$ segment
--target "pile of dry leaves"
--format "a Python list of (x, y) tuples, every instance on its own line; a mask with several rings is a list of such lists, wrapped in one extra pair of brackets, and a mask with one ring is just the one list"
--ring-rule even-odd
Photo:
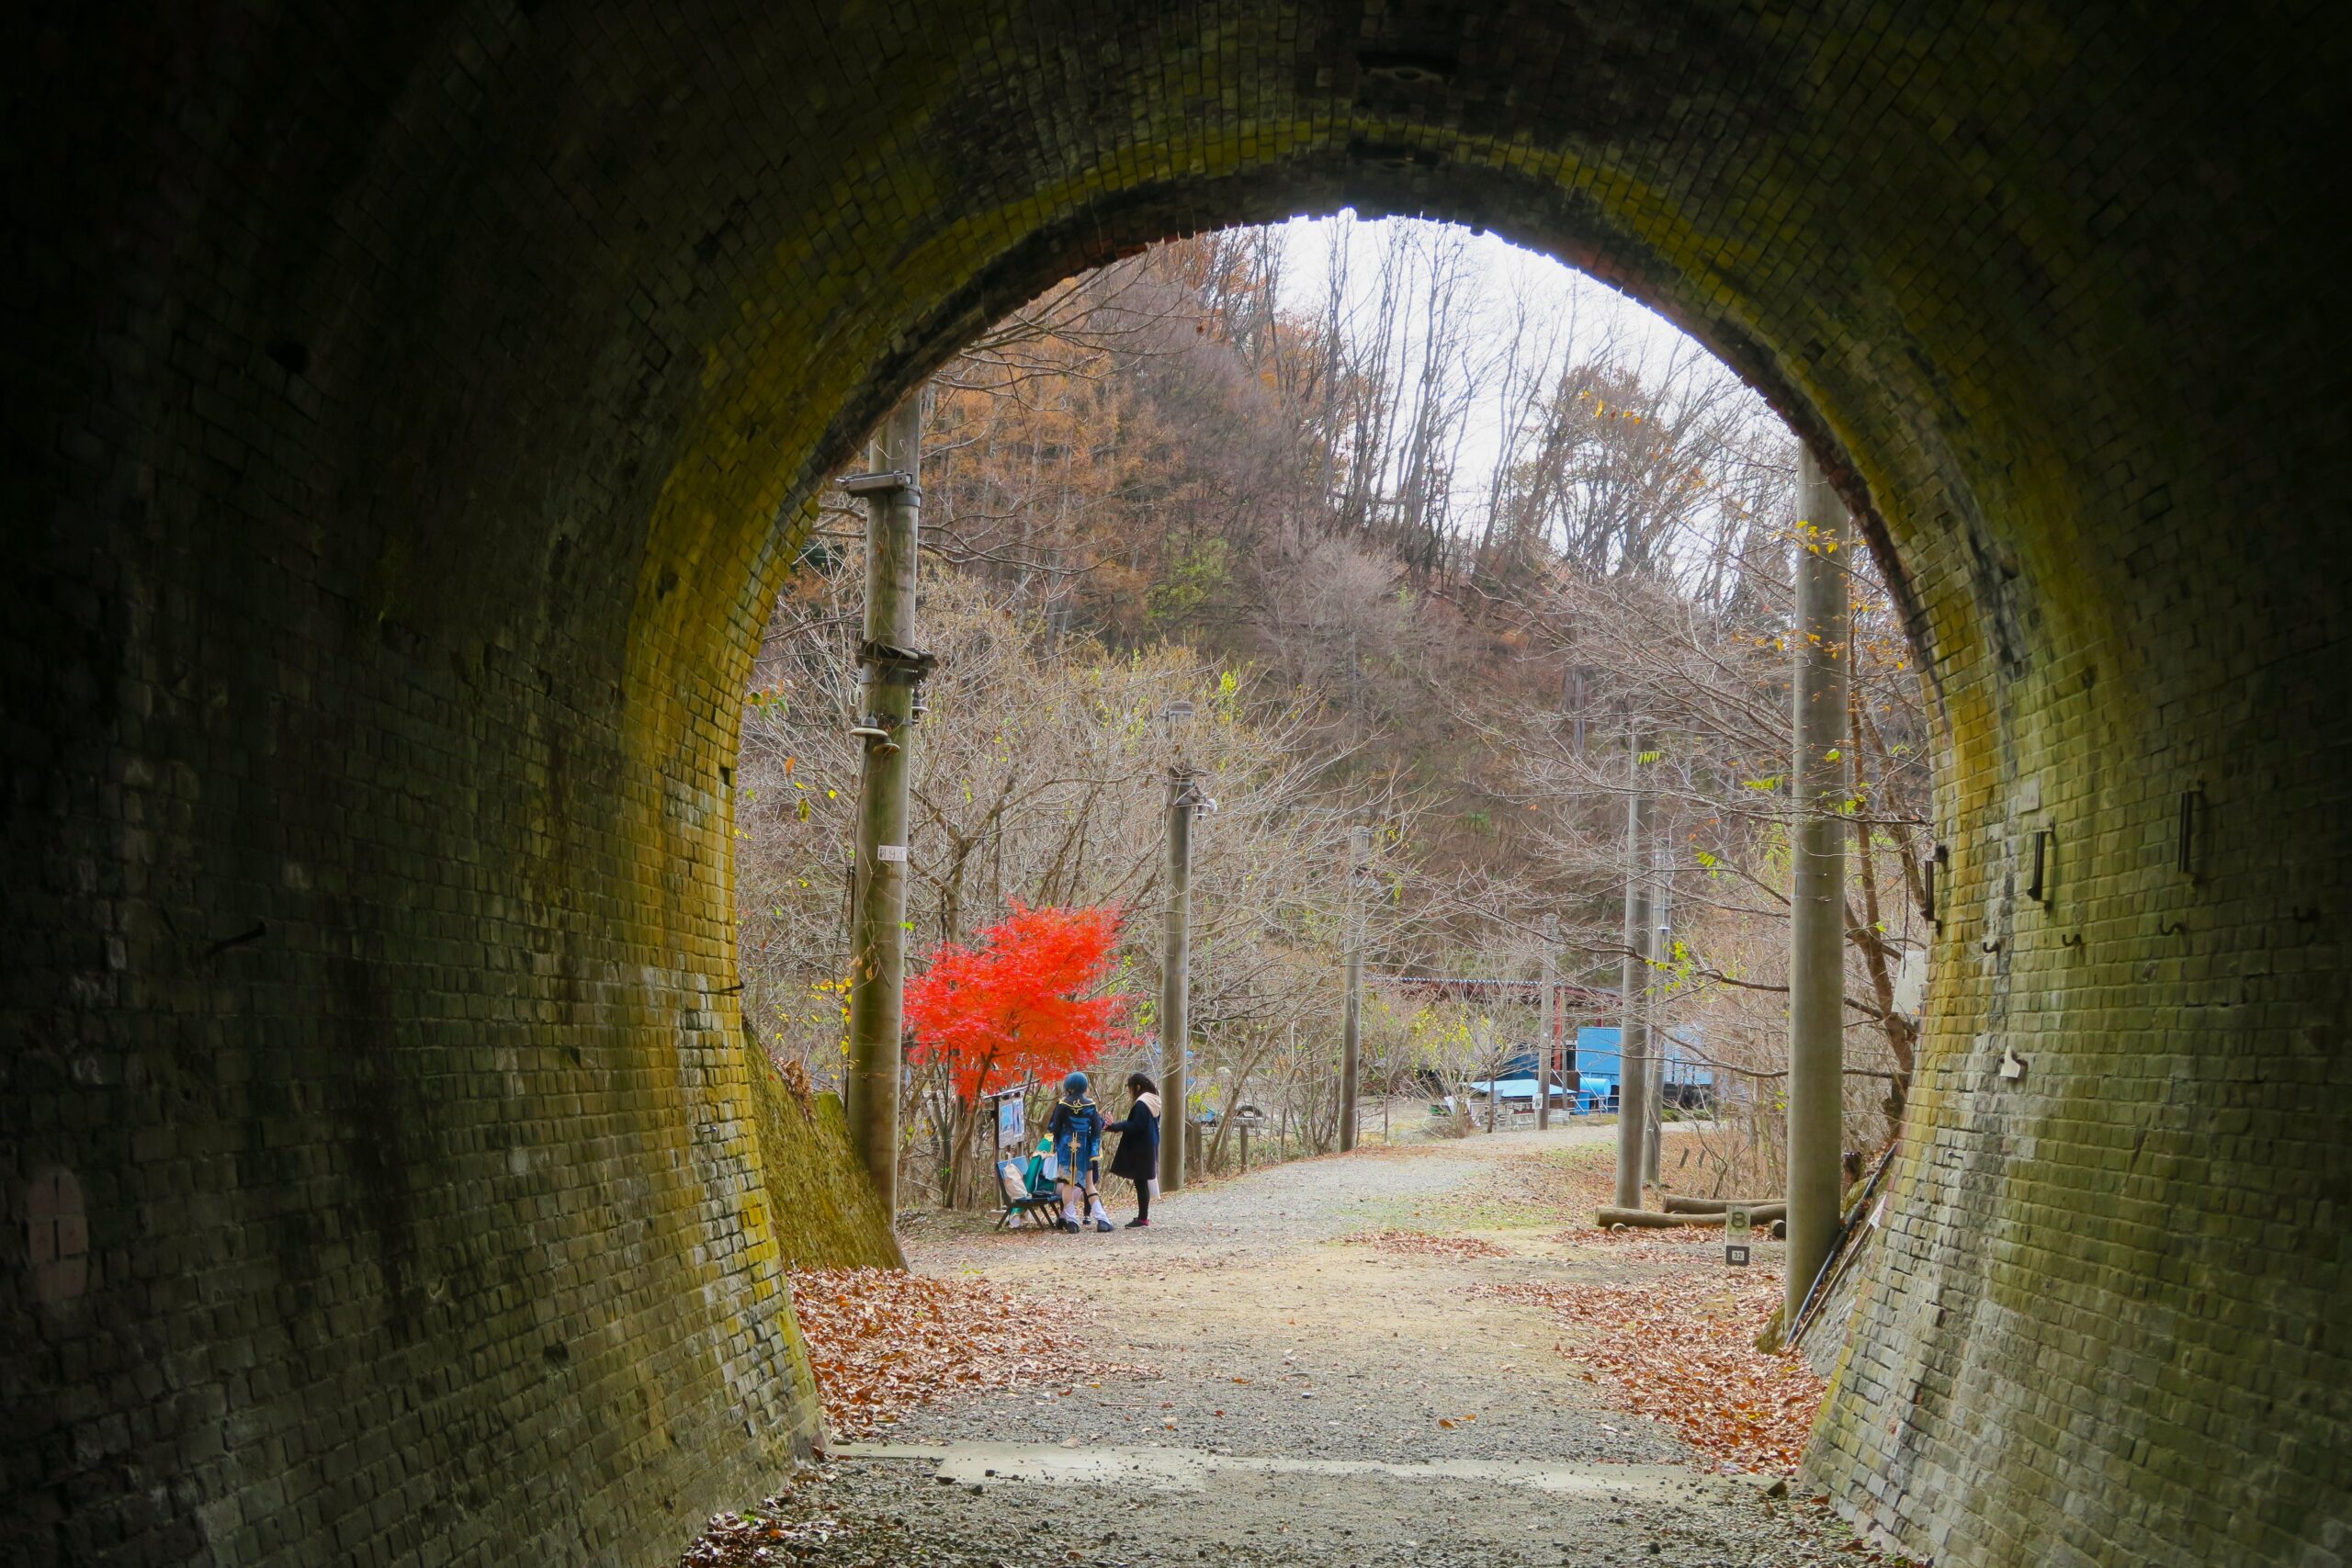
[(1603, 1227), (1594, 1224), (1588, 1214), (1582, 1224), (1550, 1235), (1550, 1241), (1578, 1247), (1600, 1246), (1636, 1257), (1681, 1258), (1690, 1247), (1720, 1247), (1725, 1240), (1725, 1232), (1719, 1226), (1698, 1226), (1658, 1228), (1621, 1225)]
[(1445, 1235), (1408, 1229), (1379, 1228), (1346, 1236), (1347, 1241), (1370, 1246), (1384, 1252), (1461, 1260), (1509, 1257), (1509, 1249), (1484, 1239), (1464, 1235)]
[(1583, 1332), (1559, 1349), (1591, 1371), (1585, 1375), (1604, 1386), (1612, 1404), (1668, 1424), (1702, 1454), (1751, 1470), (1792, 1472), (1798, 1462), (1825, 1386), (1800, 1357), (1766, 1355), (1753, 1343), (1781, 1299), (1779, 1271), (1758, 1269), (1730, 1280), (1713, 1269), (1702, 1272), (1674, 1273), (1634, 1285), (1516, 1284), (1490, 1287), (1495, 1293), (1551, 1308)]
[(930, 1545), (911, 1540), (901, 1519), (882, 1517), (835, 1494), (825, 1472), (803, 1471), (784, 1490), (754, 1506), (717, 1514), (678, 1560), (675, 1568), (909, 1568), (944, 1562), (943, 1555)]
[(796, 1270), (791, 1277), (795, 1312), (808, 1349), (825, 1416), (837, 1437), (865, 1437), (913, 1408), (956, 1392), (1035, 1386), (1136, 1371), (1093, 1358), (1086, 1351), (1084, 1313), (1070, 1303), (1024, 1296), (978, 1280), (944, 1280), (879, 1269)]
[(831, 1554), (845, 1528), (837, 1520), (830, 1518), (797, 1518), (777, 1511), (783, 1498), (769, 1498), (762, 1506), (717, 1515), (679, 1560), (679, 1568), (763, 1568), (820, 1561)]

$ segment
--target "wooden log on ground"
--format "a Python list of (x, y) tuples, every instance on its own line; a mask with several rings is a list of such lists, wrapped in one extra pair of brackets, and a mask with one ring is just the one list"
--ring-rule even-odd
[(1667, 1213), (1721, 1213), (1733, 1207), (1745, 1207), (1753, 1210), (1761, 1208), (1778, 1211), (1785, 1207), (1785, 1198), (1762, 1200), (1715, 1199), (1670, 1194), (1664, 1197), (1662, 1206)]
[(1749, 1209), (1751, 1224), (1760, 1228), (1785, 1218), (1786, 1203), (1782, 1199), (1760, 1200), (1744, 1202), (1735, 1200), (1716, 1200), (1668, 1196), (1664, 1201), (1664, 1209), (1670, 1213), (1723, 1217), (1734, 1205)]
[(1689, 1226), (1722, 1226), (1724, 1223), (1724, 1214), (1679, 1214), (1644, 1210), (1611, 1207), (1602, 1207), (1596, 1210), (1596, 1224), (1602, 1228), (1623, 1225), (1644, 1228), (1674, 1228)]
[[(1702, 1213), (1668, 1213), (1603, 1206), (1596, 1211), (1596, 1224), (1603, 1228), (1618, 1225), (1649, 1228), (1672, 1228), (1687, 1226), (1724, 1226), (1728, 1219), (1724, 1212)], [(1750, 1213), (1751, 1224), (1760, 1228), (1769, 1227), (1772, 1222), (1785, 1218), (1785, 1204), (1760, 1205)]]

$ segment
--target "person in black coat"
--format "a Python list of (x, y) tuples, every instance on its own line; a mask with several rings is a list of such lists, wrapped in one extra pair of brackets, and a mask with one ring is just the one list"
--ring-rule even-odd
[(1134, 1100), (1124, 1120), (1105, 1125), (1103, 1132), (1123, 1134), (1109, 1172), (1136, 1183), (1139, 1213), (1126, 1228), (1148, 1228), (1150, 1200), (1156, 1189), (1160, 1133), (1161, 1098), (1153, 1080), (1141, 1071), (1130, 1073), (1125, 1084)]

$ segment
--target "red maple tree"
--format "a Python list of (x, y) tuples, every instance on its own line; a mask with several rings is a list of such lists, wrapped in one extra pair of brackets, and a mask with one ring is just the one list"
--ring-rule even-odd
[(906, 986), (904, 1013), (915, 1039), (913, 1059), (947, 1066), (957, 1100), (968, 1108), (991, 1088), (1034, 1076), (1048, 1079), (1097, 1060), (1107, 1047), (1125, 1041), (1125, 997), (1098, 994), (1114, 964), (1120, 913), (1112, 907), (1030, 908), (1015, 900), (1009, 918), (985, 930), (970, 946), (950, 944), (938, 949), (926, 971)]

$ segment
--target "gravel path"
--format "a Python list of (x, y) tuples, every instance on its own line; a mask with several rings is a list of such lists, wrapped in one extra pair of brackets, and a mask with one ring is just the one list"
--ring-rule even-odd
[[(1612, 1409), (1562, 1349), (1562, 1327), (1544, 1311), (1476, 1290), (1515, 1280), (1637, 1280), (1657, 1263), (1577, 1237), (1575, 1217), (1589, 1219), (1591, 1157), (1575, 1151), (1613, 1138), (1611, 1129), (1577, 1126), (1296, 1162), (1162, 1199), (1147, 1231), (981, 1235), (966, 1227), (919, 1230), (908, 1239), (914, 1267), (931, 1274), (977, 1273), (1024, 1291), (1068, 1294), (1095, 1303), (1098, 1354), (1144, 1369), (1134, 1376), (973, 1396), (914, 1413), (890, 1431), (888, 1446), (855, 1445), (802, 1483), (800, 1504), (849, 1522), (838, 1562), (1350, 1564), (1787, 1564), (1871, 1561), (1823, 1506), (1706, 1467), (1669, 1429)], [(1365, 1239), (1379, 1231), (1408, 1233), (1406, 1252)]]

